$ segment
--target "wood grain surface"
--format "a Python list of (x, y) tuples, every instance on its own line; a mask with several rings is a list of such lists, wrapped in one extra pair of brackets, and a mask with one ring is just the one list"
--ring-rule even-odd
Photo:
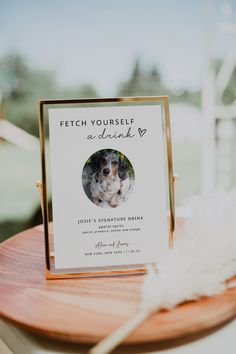
[[(143, 275), (128, 276), (124, 277), (50, 280), (45, 279), (43, 234), (42, 227), (36, 227), (19, 234), (4, 242), (0, 246), (0, 315), (4, 318), (11, 321), (15, 324), (37, 333), (53, 338), (74, 342), (87, 343), (95, 343), (106, 336), (126, 321), (136, 312), (139, 302), (139, 294), (143, 279)], [(186, 303), (169, 312), (165, 311), (154, 314), (139, 327), (126, 339), (125, 343), (144, 343), (174, 339), (208, 330), (234, 317), (236, 313), (236, 287), (220, 295), (195, 302)]]

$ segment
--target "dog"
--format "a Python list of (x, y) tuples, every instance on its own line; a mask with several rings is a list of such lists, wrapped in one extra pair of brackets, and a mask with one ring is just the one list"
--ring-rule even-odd
[(129, 168), (128, 164), (125, 158), (119, 156), (115, 151), (111, 150), (101, 150), (93, 155), (91, 158), (90, 166), (92, 170), (92, 177), (87, 188), (87, 194), (91, 201), (97, 205), (103, 207), (116, 207), (123, 202), (127, 200), (133, 186), (133, 182), (129, 176), (128, 172)]

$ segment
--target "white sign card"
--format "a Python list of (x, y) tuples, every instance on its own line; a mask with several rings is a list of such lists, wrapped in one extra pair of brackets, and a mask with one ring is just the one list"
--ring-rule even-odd
[(168, 249), (169, 229), (167, 215), (167, 193), (165, 160), (166, 150), (164, 142), (162, 105), (158, 101), (156, 104), (104, 105), (85, 106), (77, 104), (71, 105), (48, 106), (50, 169), (52, 193), (55, 269), (59, 270), (72, 269), (93, 269), (105, 267), (127, 266), (138, 265), (156, 262)]

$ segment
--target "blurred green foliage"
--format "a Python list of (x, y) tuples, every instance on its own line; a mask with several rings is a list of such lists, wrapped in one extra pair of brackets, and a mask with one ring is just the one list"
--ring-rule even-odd
[(157, 66), (153, 66), (149, 71), (145, 70), (141, 67), (140, 60), (138, 59), (134, 62), (134, 66), (129, 79), (121, 84), (118, 90), (118, 96), (132, 96), (167, 95), (172, 103), (175, 102), (188, 102), (188, 104), (192, 104), (200, 107), (200, 91), (193, 92), (185, 89), (181, 89), (173, 91), (166, 87), (163, 83), (160, 71), (158, 70)]
[[(41, 70), (31, 67), (23, 57), (17, 54), (11, 54), (0, 59), (0, 92), (3, 96), (5, 113), (6, 118), (15, 124), (38, 137), (37, 104), (38, 99), (44, 99), (98, 97), (99, 95), (95, 88), (89, 84), (81, 83), (73, 87), (60, 87), (56, 79), (56, 73), (52, 71)], [(164, 85), (159, 69), (155, 66), (146, 71), (140, 64), (140, 59), (136, 59), (130, 77), (117, 88), (117, 96), (154, 95), (168, 95), (171, 102), (186, 102), (200, 107), (200, 91), (193, 92), (184, 88), (175, 91), (171, 90)], [(235, 67), (223, 96), (222, 100), (224, 104), (231, 104), (236, 98), (236, 69)], [(223, 60), (219, 59), (214, 61), (215, 72), (218, 73)]]
[(90, 84), (82, 84), (77, 87), (61, 87), (57, 84), (55, 72), (51, 71), (41, 70), (32, 68), (19, 54), (13, 54), (0, 59), (0, 93), (2, 92), (4, 103), (5, 117), (10, 121), (33, 135), (38, 136), (38, 128), (37, 103), (39, 99), (77, 98), (90, 97), (97, 97), (97, 92)]

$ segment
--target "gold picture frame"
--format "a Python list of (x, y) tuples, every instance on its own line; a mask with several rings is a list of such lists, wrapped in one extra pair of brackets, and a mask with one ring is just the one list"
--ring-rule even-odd
[(51, 100), (39, 100), (39, 128), (40, 138), (41, 166), (42, 180), (36, 183), (40, 191), (41, 205), (44, 228), (46, 276), (47, 279), (55, 279), (79, 277), (110, 276), (110, 275), (133, 274), (142, 273), (146, 271), (146, 264), (126, 266), (103, 267), (96, 269), (77, 269), (69, 270), (67, 269), (58, 271), (55, 269), (53, 243), (53, 235), (50, 231), (49, 216), (48, 193), (48, 188), (46, 158), (46, 141), (45, 118), (45, 110), (49, 107), (60, 107), (74, 105), (86, 105), (93, 106), (105, 104), (106, 105), (117, 105), (160, 104), (163, 110), (164, 124), (163, 129), (166, 148), (166, 157), (168, 186), (169, 220), (169, 248), (173, 247), (175, 226), (175, 185), (176, 178), (173, 173), (173, 163), (172, 156), (171, 135), (170, 122), (169, 103), (168, 96), (142, 96), (138, 97), (126, 97), (104, 98), (75, 99)]

